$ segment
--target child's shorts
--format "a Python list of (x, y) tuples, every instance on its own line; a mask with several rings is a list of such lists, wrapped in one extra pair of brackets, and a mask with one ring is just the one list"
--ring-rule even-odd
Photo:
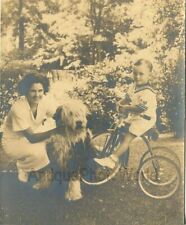
[(140, 136), (147, 132), (147, 131), (153, 127), (154, 127), (154, 126), (156, 122), (156, 120), (152, 119), (151, 120), (147, 120), (142, 118), (138, 118), (140, 119), (136, 119), (132, 121), (129, 127), (129, 132), (135, 135), (136, 136)]

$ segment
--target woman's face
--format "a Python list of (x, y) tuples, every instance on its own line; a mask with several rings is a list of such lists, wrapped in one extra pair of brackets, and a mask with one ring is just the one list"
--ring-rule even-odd
[(33, 83), (30, 88), (27, 94), (27, 98), (29, 102), (29, 103), (34, 104), (38, 104), (39, 102), (42, 98), (44, 94), (44, 89), (42, 84), (40, 83)]

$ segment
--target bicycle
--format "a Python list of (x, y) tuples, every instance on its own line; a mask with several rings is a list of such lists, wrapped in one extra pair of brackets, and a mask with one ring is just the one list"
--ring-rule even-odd
[[(140, 160), (139, 167), (137, 171), (137, 178), (138, 184), (142, 191), (148, 196), (152, 198), (159, 199), (165, 199), (170, 197), (176, 193), (180, 186), (181, 182), (180, 160), (176, 154), (171, 150), (165, 147), (160, 146), (152, 148), (150, 142), (152, 140), (157, 141), (159, 134), (153, 128), (141, 136), (142, 140), (143, 140), (147, 147), (147, 151), (143, 154)], [(116, 150), (120, 143), (121, 137), (125, 131), (125, 127), (116, 124), (114, 128), (109, 129), (105, 132), (94, 136), (91, 141), (95, 148), (96, 153), (96, 157), (100, 158), (108, 156)], [(100, 176), (99, 171), (94, 173), (94, 176), (82, 176), (82, 181), (89, 185), (100, 185), (105, 183), (112, 179), (119, 171), (123, 164), (126, 168), (128, 161), (130, 151), (124, 153), (124, 162), (122, 158), (121, 158), (113, 170), (106, 170), (104, 176)]]

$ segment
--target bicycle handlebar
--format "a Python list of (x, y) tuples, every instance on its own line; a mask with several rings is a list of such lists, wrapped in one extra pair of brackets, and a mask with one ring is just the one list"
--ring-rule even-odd
[(139, 116), (147, 120), (151, 120), (151, 117), (145, 114), (142, 114)]

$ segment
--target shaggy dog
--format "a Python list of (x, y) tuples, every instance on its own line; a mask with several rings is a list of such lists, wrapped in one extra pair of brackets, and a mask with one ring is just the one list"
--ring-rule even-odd
[(86, 106), (79, 100), (70, 99), (64, 103), (59, 107), (54, 116), (56, 122), (56, 126), (61, 128), (57, 134), (51, 136), (49, 140), (50, 149), (56, 160), (61, 169), (67, 173), (69, 178), (68, 186), (68, 190), (65, 194), (66, 199), (71, 200), (77, 200), (82, 198), (80, 183), (80, 171), (84, 168), (86, 161), (88, 158), (91, 150), (90, 139), (91, 134), (87, 127), (87, 120), (88, 110)]

